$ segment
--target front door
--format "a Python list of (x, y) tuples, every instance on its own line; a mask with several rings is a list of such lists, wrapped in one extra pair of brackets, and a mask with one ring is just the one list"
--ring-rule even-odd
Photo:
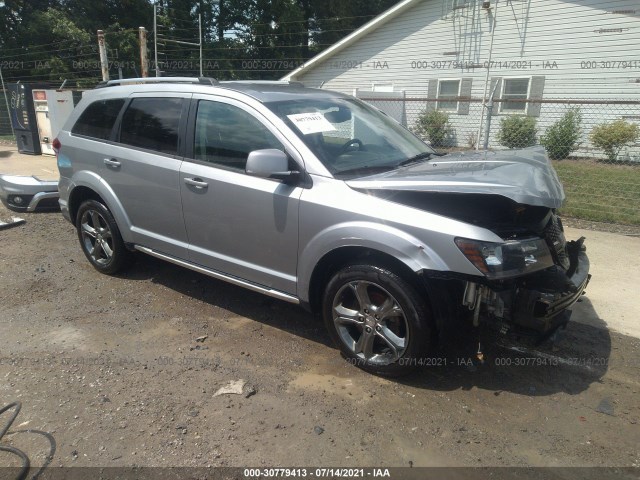
[(286, 185), (276, 180), (253, 177), (245, 174), (245, 165), (249, 152), (260, 149), (273, 148), (284, 150), (284, 146), (271, 129), (250, 108), (232, 100), (215, 100), (200, 99), (194, 101), (196, 110), (193, 140), (193, 158), (182, 163), (180, 178), (184, 216), (189, 244), (189, 258), (194, 263), (286, 293), (295, 294), (298, 240), (298, 208), (302, 188)]

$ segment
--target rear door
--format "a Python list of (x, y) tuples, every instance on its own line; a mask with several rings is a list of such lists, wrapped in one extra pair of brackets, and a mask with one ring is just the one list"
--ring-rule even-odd
[(133, 242), (182, 259), (187, 257), (187, 240), (182, 211), (179, 174), (183, 156), (184, 144), (180, 142), (185, 128), (191, 94), (164, 93), (160, 94), (149, 93), (132, 95), (119, 121), (119, 131), (116, 144), (105, 151), (101, 173), (119, 200), (131, 223)]
[(185, 222), (189, 241), (189, 258), (194, 263), (271, 288), (292, 294), (296, 294), (296, 280), (298, 237), (298, 209), (302, 188), (283, 184), (276, 180), (253, 177), (245, 174), (247, 155), (254, 150), (272, 148), (291, 151), (285, 145), (286, 140), (257, 112), (240, 102), (229, 99), (194, 95), (191, 111), (189, 140), (191, 154), (182, 165), (180, 177)]

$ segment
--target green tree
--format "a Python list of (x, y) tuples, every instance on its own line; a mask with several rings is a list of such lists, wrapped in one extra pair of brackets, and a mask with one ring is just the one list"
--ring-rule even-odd
[[(125, 76), (138, 75), (138, 70), (127, 66), (139, 64), (138, 27), (143, 26), (152, 34), (154, 3), (159, 7), (159, 32), (169, 39), (198, 42), (198, 13), (202, 16), (205, 57), (210, 68), (205, 67), (208, 74), (221, 78), (249, 78), (276, 79), (343, 37), (398, 1), (393, 0), (247, 0), (5, 0), (0, 2), (0, 47), (3, 61), (17, 59), (21, 62), (15, 70), (3, 72), (8, 81), (74, 78), (97, 81), (99, 75), (96, 30), (105, 30), (110, 61), (117, 61), (127, 65), (123, 72)], [(198, 47), (166, 42), (157, 49), (161, 60), (186, 61), (193, 69), (168, 72), (191, 75), (197, 73)], [(151, 41), (149, 58), (153, 58), (153, 49)]]

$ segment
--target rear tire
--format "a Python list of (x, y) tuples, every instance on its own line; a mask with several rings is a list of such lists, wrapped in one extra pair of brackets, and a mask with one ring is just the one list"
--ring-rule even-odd
[(330, 335), (350, 363), (369, 372), (385, 376), (399, 376), (409, 374), (422, 363), (431, 341), (431, 315), (423, 297), (410, 282), (385, 267), (358, 264), (345, 267), (334, 275), (326, 286), (322, 307), (323, 318)]
[(87, 200), (80, 205), (76, 218), (76, 225), (78, 236), (83, 252), (94, 268), (102, 273), (113, 274), (119, 271), (129, 263), (130, 253), (125, 246), (114, 218), (106, 206), (97, 200)]

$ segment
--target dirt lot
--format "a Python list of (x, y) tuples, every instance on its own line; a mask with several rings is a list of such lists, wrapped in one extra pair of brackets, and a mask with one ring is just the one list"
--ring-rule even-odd
[[(640, 466), (640, 340), (609, 331), (603, 326), (572, 322), (555, 343), (524, 354), (488, 341), (485, 347), (486, 364), (476, 370), (466, 367), (473, 349), (463, 339), (454, 339), (434, 356), (437, 363), (404, 380), (388, 380), (366, 374), (347, 364), (331, 345), (321, 323), (301, 309), (141, 255), (125, 274), (112, 278), (97, 273), (83, 257), (73, 227), (56, 214), (23, 214), (27, 224), (0, 232), (0, 406), (18, 399), (24, 404), (12, 432), (31, 428), (51, 434), (9, 433), (2, 442), (26, 450), (34, 464), (42, 465), (53, 451), (51, 466), (303, 466)], [(246, 383), (242, 394), (214, 395), (220, 387), (242, 378)], [(593, 310), (587, 296), (577, 308)], [(13, 458), (3, 454), (0, 465), (12, 465)]]

